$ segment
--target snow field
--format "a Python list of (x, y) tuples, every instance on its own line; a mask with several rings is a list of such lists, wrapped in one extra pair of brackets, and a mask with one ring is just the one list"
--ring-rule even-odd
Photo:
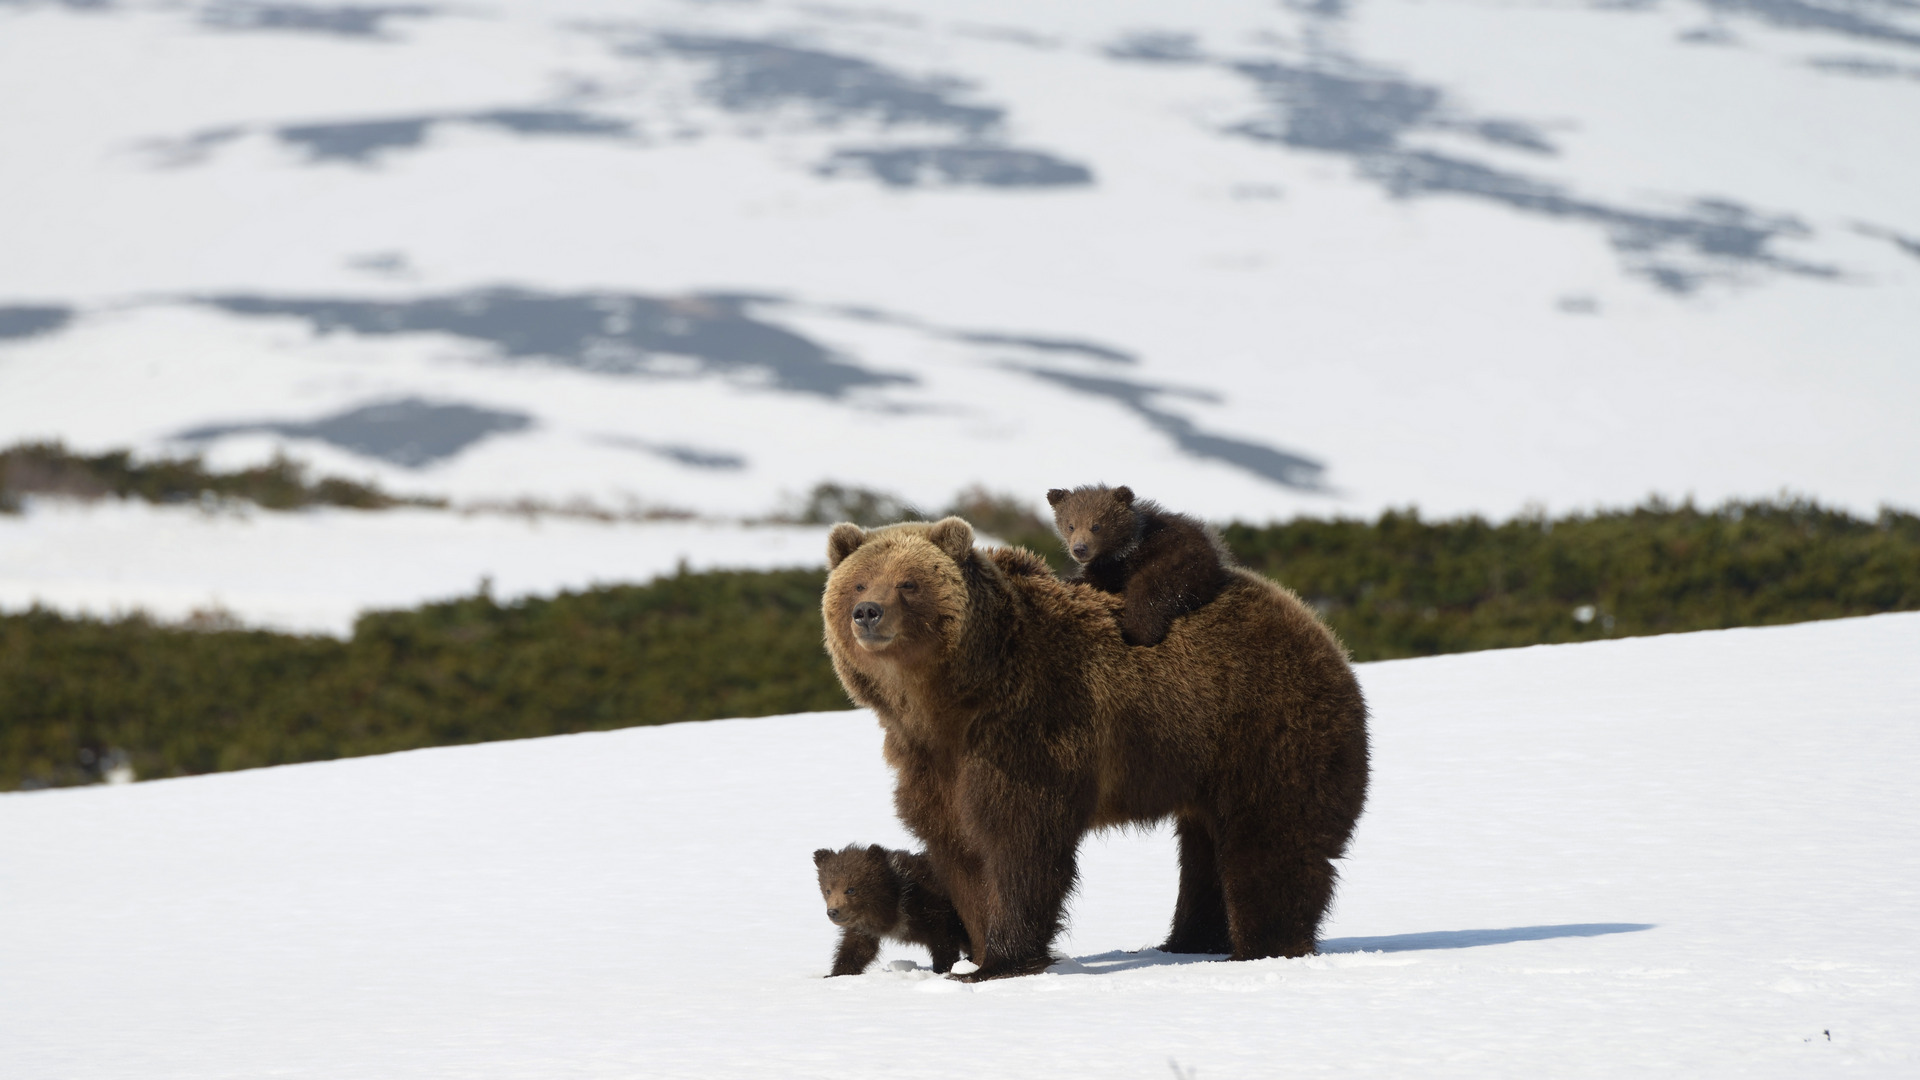
[(71, 614), (110, 616), (139, 610), (164, 620), (179, 620), (199, 611), (226, 611), (247, 626), (349, 637), (355, 617), (366, 610), (405, 608), (474, 593), (485, 579), (499, 601), (618, 583), (642, 583), (679, 569), (768, 569), (823, 565), (827, 527), (687, 521), (609, 521), (553, 514), (468, 513), (412, 508), (366, 511), (332, 508), (270, 513), (242, 503), (208, 510), (193, 506), (156, 506), (136, 501), (34, 499), (22, 516), (0, 516), (0, 610), (17, 611), (38, 604)]
[(860, 712), (689, 724), (455, 748), (142, 784), (0, 796), (0, 1074), (69, 1077), (556, 1077), (1167, 1076), (1169, 1057), (1202, 1076), (1374, 1076), (1911, 1075), (1920, 1059), (1920, 810), (1910, 788), (1920, 754), (1920, 615), (1904, 615), (1363, 665), (1360, 672), (1374, 711), (1374, 785), (1319, 957), (1233, 964), (1128, 952), (1159, 940), (1173, 905), (1173, 854), (1166, 830), (1090, 838), (1063, 963), (1041, 976), (969, 987), (911, 970), (823, 980), (835, 933), (821, 912), (809, 851), (851, 841), (901, 844), (872, 717)]
[[(386, 38), (210, 31), (181, 5), (0, 9), (0, 101), (48, 104), (0, 111), (0, 191), (0, 302), (71, 306), (67, 329), (0, 343), (0, 442), (57, 435), (82, 448), (172, 449), (171, 436), (204, 423), (306, 418), (404, 395), (525, 409), (537, 423), (421, 470), (361, 457), (346, 464), (389, 487), (461, 498), (630, 494), (714, 514), (762, 513), (777, 494), (836, 479), (936, 502), (975, 482), (1020, 493), (1081, 480), (1096, 436), (1111, 479), (1181, 494), (1184, 509), (1213, 516), (1360, 513), (1416, 503), (1431, 515), (1631, 504), (1651, 492), (1711, 502), (1793, 489), (1860, 512), (1920, 504), (1914, 290), (1920, 265), (1888, 236), (1920, 237), (1913, 164), (1920, 82), (1835, 76), (1808, 65), (1838, 55), (1911, 65), (1912, 49), (1737, 20), (1737, 48), (1681, 42), (1705, 17), (1690, 3), (1639, 11), (1590, 6), (1368, 0), (1336, 15), (1237, 0), (1190, 6), (964, 3), (850, 13), (809, 4), (517, 3), (395, 19)], [(478, 345), (425, 334), (361, 338), (188, 307), (206, 293), (414, 300), (505, 284), (542, 292), (767, 293), (793, 302), (757, 313), (875, 370), (920, 380), (841, 400), (728, 381), (596, 374), (539, 363), (508, 368)], [(1531, 154), (1427, 126), (1398, 133), (1406, 147), (1448, 152), (1641, 214), (1677, 213), (1703, 198), (1804, 224), (1767, 242), (1780, 257), (1837, 268), (1831, 280), (1741, 264), (1692, 295), (1664, 292), (1632, 272), (1604, 228), (1457, 194), (1398, 199), (1362, 175), (1360, 157), (1234, 135), (1275, 108), (1232, 62), (1278, 62), (1399, 79), (1458, 114), (1533, 125), (1557, 150)], [(700, 97), (711, 64), (630, 51), (664, 32), (783, 42), (921, 78), (938, 74), (973, 84), (954, 101), (1006, 109), (1003, 141), (1088, 165), (1094, 184), (1061, 189), (895, 188), (813, 172), (833, 149), (921, 140), (858, 115), (811, 119), (804, 105), (741, 114)], [(1298, 453), (1327, 465), (1325, 491), (1293, 489), (1217, 458), (1195, 457), (1115, 396), (1065, 389), (1014, 369), (1036, 357), (822, 315), (849, 305), (952, 331), (1078, 339), (1130, 353), (1138, 362), (1075, 368), (1162, 389), (1142, 399), (1209, 434)], [(312, 162), (274, 128), (493, 109), (566, 107), (634, 123), (633, 139), (528, 138), (451, 123), (370, 162)], [(1106, 48), (1136, 32), (1191, 33), (1206, 65), (1116, 60)], [(741, 456), (744, 467), (724, 473), (639, 455), (607, 438), (682, 442)], [(170, 162), (184, 139), (235, 130), (195, 162)], [(239, 435), (213, 455), (261, 461), (272, 442)], [(348, 454), (314, 439), (284, 442), (316, 465)], [(369, 254), (399, 256), (403, 273), (369, 273)], [(859, 427), (890, 449), (840, 437)]]

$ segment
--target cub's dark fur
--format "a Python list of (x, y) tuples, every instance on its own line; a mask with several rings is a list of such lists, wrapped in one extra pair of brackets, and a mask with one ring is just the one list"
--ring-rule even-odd
[(1226, 585), (1233, 559), (1215, 532), (1196, 519), (1167, 511), (1150, 500), (1137, 500), (1129, 487), (1084, 486), (1073, 489), (1051, 489), (1047, 497), (1054, 510), (1056, 528), (1077, 566), (1068, 580), (1078, 580), (1125, 599), (1120, 619), (1123, 639), (1130, 645), (1157, 645), (1165, 638), (1172, 620), (1212, 601)]
[(936, 972), (947, 973), (963, 952), (970, 952), (969, 935), (947, 893), (940, 886), (925, 855), (871, 846), (850, 845), (837, 852), (822, 848), (813, 853), (829, 918), (843, 930), (830, 976), (861, 974), (873, 960), (883, 939), (927, 946)]

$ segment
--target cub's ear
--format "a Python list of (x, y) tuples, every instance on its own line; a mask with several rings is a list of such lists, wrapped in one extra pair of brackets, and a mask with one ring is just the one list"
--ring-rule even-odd
[(863, 544), (866, 538), (866, 531), (853, 523), (840, 523), (833, 528), (828, 539), (828, 558), (830, 570), (837, 567), (846, 557)]
[(958, 517), (949, 516), (935, 523), (927, 534), (929, 540), (956, 561), (963, 559), (973, 546), (974, 536), (972, 528), (969, 523)]
[(813, 857), (817, 867), (830, 857), (833, 853), (830, 849), (820, 848), (815, 851)]
[(1128, 486), (1121, 486), (1113, 490), (1113, 497), (1123, 506), (1131, 506), (1135, 499), (1135, 495)]
[(1055, 488), (1049, 490), (1046, 497), (1050, 505), (1056, 506), (1068, 497), (1070, 493), (1067, 489)]
[(884, 846), (877, 844), (871, 844), (867, 850), (870, 855), (881, 860), (887, 860), (890, 852)]

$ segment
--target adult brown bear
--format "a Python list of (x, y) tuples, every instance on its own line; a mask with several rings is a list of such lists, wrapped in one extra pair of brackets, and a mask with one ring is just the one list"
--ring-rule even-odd
[(1365, 704), (1341, 645), (1297, 596), (1240, 568), (1213, 602), (1174, 621), (1164, 642), (1129, 648), (1114, 617), (1120, 598), (1054, 578), (1040, 558), (1022, 549), (975, 550), (969, 524), (949, 519), (868, 530), (842, 523), (829, 536), (830, 575), (822, 602), (828, 651), (849, 695), (879, 715), (900, 818), (921, 840), (971, 934), (978, 980), (1044, 970), (1075, 878), (1078, 840), (1090, 829), (1174, 817), (1180, 846), (1180, 893), (1165, 951), (1228, 953), (1236, 960), (1311, 953), (1335, 883), (1333, 860), (1343, 854), (1364, 801), (1369, 769)]

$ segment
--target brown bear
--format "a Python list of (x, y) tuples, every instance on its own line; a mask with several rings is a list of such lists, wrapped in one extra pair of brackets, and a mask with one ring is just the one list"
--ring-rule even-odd
[(1131, 488), (1096, 485), (1048, 491), (1047, 498), (1054, 510), (1056, 529), (1077, 567), (1068, 579), (1084, 581), (1104, 592), (1122, 595), (1125, 605), (1120, 617), (1123, 638), (1131, 645), (1155, 646), (1164, 639), (1172, 620), (1210, 602), (1226, 586), (1234, 560), (1216, 533), (1198, 520), (1166, 510), (1150, 500), (1136, 500)]
[(928, 947), (934, 971), (946, 974), (969, 946), (968, 935), (952, 903), (936, 879), (925, 855), (873, 845), (863, 848), (852, 844), (839, 851), (816, 849), (814, 859), (829, 919), (843, 931), (829, 977), (859, 974), (874, 960), (883, 938)]
[(1165, 950), (1245, 959), (1309, 954), (1333, 892), (1335, 869), (1364, 803), (1369, 771), (1366, 707), (1342, 645), (1296, 595), (1240, 567), (1213, 602), (1177, 621), (1156, 648), (1131, 648), (1119, 634), (1116, 596), (1054, 577), (1039, 557), (1023, 549), (974, 550), (971, 526), (951, 518), (868, 530), (842, 523), (830, 532), (823, 609), (827, 649), (846, 690), (880, 718), (885, 758), (896, 773), (895, 809), (918, 838), (970, 934), (976, 981), (1044, 970), (1075, 880), (1078, 843), (1088, 830), (1173, 818), (1180, 850), (1180, 890)]

